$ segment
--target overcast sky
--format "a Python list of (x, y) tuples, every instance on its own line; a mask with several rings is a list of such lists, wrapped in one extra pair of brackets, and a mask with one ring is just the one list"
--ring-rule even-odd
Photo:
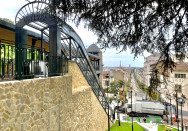
[[(142, 56), (137, 57), (134, 61), (134, 54), (130, 54), (130, 52), (129, 50), (124, 52), (118, 53), (120, 52), (115, 50), (117, 49), (107, 49), (105, 52), (103, 49), (103, 62), (104, 66), (119, 66), (121, 60), (121, 65), (124, 66), (128, 67), (129, 65), (132, 67), (143, 67), (144, 59), (144, 57)], [(15, 16), (18, 11), (23, 5), (27, 3), (27, 1), (25, 0), (0, 0), (0, 17), (3, 18), (7, 18), (12, 20), (13, 22), (15, 18)], [(83, 41), (86, 47), (86, 48), (90, 45), (94, 43), (97, 43), (97, 36), (92, 32), (85, 28), (84, 28), (83, 24), (79, 25), (78, 29), (74, 24), (70, 23), (70, 24), (75, 30), (81, 38)], [(146, 56), (150, 55), (148, 53), (144, 53), (145, 57)]]

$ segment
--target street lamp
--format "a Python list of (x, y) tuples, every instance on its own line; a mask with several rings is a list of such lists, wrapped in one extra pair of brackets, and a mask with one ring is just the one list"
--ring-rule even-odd
[[(107, 86), (107, 101), (108, 99), (108, 92), (109, 80), (109, 75), (107, 73), (106, 78), (106, 80), (107, 84), (106, 82)], [(108, 102), (108, 131), (110, 131), (110, 127), (109, 114), (109, 100)]]
[(120, 122), (120, 118), (119, 107), (119, 101), (120, 103), (119, 98), (117, 102), (118, 102), (118, 112), (119, 122), (119, 126), (121, 126)]
[(131, 111), (132, 123), (132, 131), (134, 130), (133, 127), (133, 117), (132, 110), (133, 112), (132, 107), (133, 109), (132, 102), (132, 87), (131, 87), (129, 92), (131, 93)]
[(171, 102), (172, 98), (170, 94), (167, 94), (167, 96), (170, 101), (170, 111), (171, 117), (170, 115), (171, 126), (172, 124), (172, 106)]
[(178, 111), (178, 98), (177, 100), (178, 97), (177, 90), (175, 94), (173, 94), (175, 98), (176, 102), (176, 115), (177, 125), (178, 131), (179, 131), (179, 124)]
[[(119, 101), (120, 103), (119, 97), (119, 87), (118, 85), (118, 90), (116, 90), (116, 94), (117, 94), (116, 99), (118, 104), (117, 108), (118, 106), (117, 116), (119, 119), (118, 124), (119, 122), (119, 126), (121, 126), (120, 122), (120, 118), (119, 107)], [(118, 91), (118, 92), (117, 92), (117, 91)]]
[(166, 100), (165, 103), (166, 113), (167, 123), (169, 123), (168, 120), (168, 106), (167, 108), (168, 104)]
[(124, 100), (123, 104), (121, 105), (124, 106), (125, 100), (126, 99), (124, 95), (125, 95), (124, 84), (123, 82), (122, 86), (123, 90), (122, 94), (123, 92), (122, 97), (123, 99), (124, 97), (123, 101)]
[(182, 131), (183, 131), (184, 127), (183, 129), (183, 121), (182, 110), (182, 106), (185, 102), (184, 98), (185, 99), (186, 98), (185, 95), (182, 94), (181, 98), (178, 99), (178, 101), (181, 106), (181, 123)]

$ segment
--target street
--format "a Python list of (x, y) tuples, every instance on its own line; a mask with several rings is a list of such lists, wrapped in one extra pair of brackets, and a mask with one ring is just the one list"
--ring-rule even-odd
[[(145, 95), (147, 94), (143, 92), (139, 87), (140, 86), (138, 86), (133, 74), (131, 76), (131, 81), (132, 97), (132, 103), (135, 103), (136, 101), (145, 100), (150, 96)], [(114, 111), (116, 112), (115, 115), (115, 120), (119, 120), (120, 118), (120, 121), (128, 121), (126, 120), (130, 117), (126, 114), (127, 112), (124, 113), (119, 111)], [(188, 121), (188, 111), (184, 110), (182, 110), (182, 112), (184, 120)], [(148, 118), (153, 122), (155, 123), (156, 121), (155, 117), (157, 116), (151, 115), (147, 115), (147, 119)], [(144, 123), (143, 119), (145, 118), (142, 116), (138, 117), (133, 117), (134, 122), (135, 121), (139, 118), (140, 120), (140, 122)], [(131, 103), (131, 96), (130, 91), (129, 91), (127, 99), (128, 99), (128, 103)], [(170, 106), (168, 106), (168, 108), (167, 108), (169, 113), (168, 117), (169, 121), (170, 124)], [(180, 107), (178, 111), (179, 117), (180, 120), (181, 118), (181, 111)], [(175, 111), (173, 109), (172, 111), (172, 117), (176, 116), (175, 115)], [(118, 105), (117, 103), (113, 103), (113, 107), (114, 107)], [(127, 104), (123, 106), (123, 107), (127, 109)], [(176, 126), (176, 123), (174, 123), (175, 125), (173, 126)], [(178, 124), (181, 125), (181, 122)], [(165, 119), (165, 116), (164, 117)]]

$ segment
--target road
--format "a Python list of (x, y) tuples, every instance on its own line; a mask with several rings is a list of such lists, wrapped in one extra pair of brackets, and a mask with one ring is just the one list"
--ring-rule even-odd
[[(133, 103), (137, 100), (142, 100), (146, 98), (146, 93), (145, 93), (142, 91), (140, 89), (137, 84), (133, 75), (131, 77), (131, 85), (133, 93), (132, 96), (133, 94), (132, 99), (133, 97)], [(188, 124), (188, 111), (183, 110), (183, 116), (184, 120), (186, 120)], [(180, 107), (178, 111), (179, 111), (178, 115), (179, 113), (179, 119), (181, 119), (181, 112)], [(129, 93), (128, 103), (132, 102), (131, 101), (130, 95)], [(116, 113), (116, 119), (120, 119), (117, 117), (118, 114)], [(118, 103), (114, 104), (114, 107), (118, 105), (116, 104)], [(123, 117), (119, 117), (121, 118), (122, 121), (123, 119)], [(169, 115), (168, 119), (169, 118), (170, 120), (170, 114)], [(171, 108), (169, 106), (168, 109), (169, 109)], [(174, 117), (174, 113), (172, 116)], [(154, 116), (150, 116), (151, 118)], [(125, 114), (124, 114), (125, 116), (127, 115)], [(136, 119), (136, 118), (137, 117), (133, 118)], [(141, 117), (140, 117), (141, 119), (143, 118)], [(169, 114), (170, 112), (170, 110), (169, 111)]]
[(147, 96), (145, 95), (147, 94), (142, 91), (141, 90), (138, 86), (135, 80), (134, 75), (132, 75), (131, 78), (131, 86), (133, 94), (132, 93), (133, 97), (133, 102), (135, 102), (137, 100), (141, 100), (146, 99)]
[[(133, 75), (131, 77), (131, 86), (133, 89), (133, 99), (135, 97), (136, 100), (142, 100), (144, 95), (145, 98), (146, 96), (146, 94), (140, 90), (140, 89), (137, 84)], [(186, 110), (182, 110), (183, 117), (187, 122), (188, 124), (188, 111)], [(180, 106), (178, 110), (179, 118), (180, 120), (181, 118), (181, 111)], [(170, 114), (170, 112), (170, 107), (168, 107), (168, 110)], [(174, 113), (172, 116), (174, 117)], [(169, 114), (169, 119), (170, 117), (170, 116)]]

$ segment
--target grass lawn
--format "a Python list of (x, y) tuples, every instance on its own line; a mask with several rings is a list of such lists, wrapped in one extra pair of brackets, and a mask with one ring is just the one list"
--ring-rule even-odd
[[(132, 131), (132, 124), (130, 123), (125, 122), (127, 123), (124, 122), (121, 122), (121, 126), (120, 127), (117, 120), (114, 125), (111, 126), (110, 131)], [(144, 130), (139, 124), (135, 123), (133, 125), (134, 131), (144, 131)]]
[[(158, 131), (165, 131), (165, 130), (165, 126), (163, 125), (159, 125), (158, 127)], [(166, 130), (169, 131), (176, 131), (178, 130), (170, 127), (166, 127), (168, 128)]]

